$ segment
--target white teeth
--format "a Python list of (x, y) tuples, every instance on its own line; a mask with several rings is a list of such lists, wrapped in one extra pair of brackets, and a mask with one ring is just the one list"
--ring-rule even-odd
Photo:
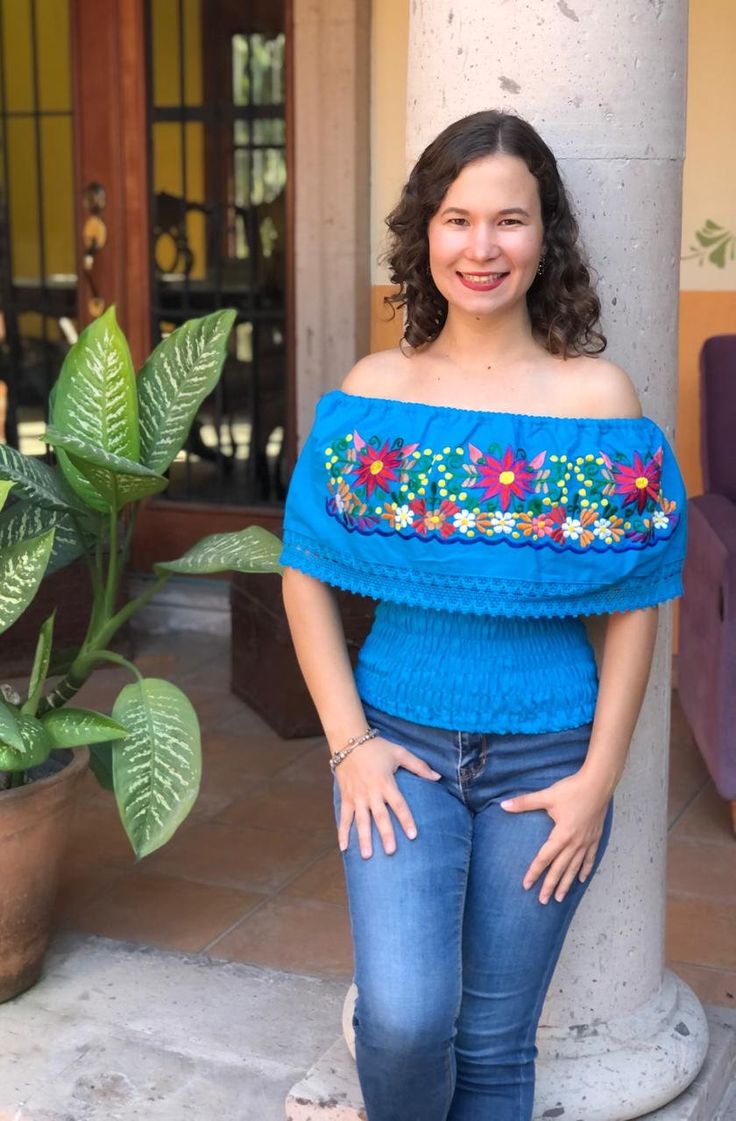
[(490, 274), (473, 274), (466, 273), (461, 274), (465, 279), (480, 283), (486, 282), (490, 280), (497, 280), (506, 274), (504, 273)]

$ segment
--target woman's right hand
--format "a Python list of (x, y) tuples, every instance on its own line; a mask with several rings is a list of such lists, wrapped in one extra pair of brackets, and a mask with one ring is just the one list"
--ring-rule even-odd
[(371, 815), (374, 819), (386, 853), (390, 856), (396, 849), (394, 830), (387, 807), (392, 808), (409, 840), (417, 837), (417, 829), (411, 812), (393, 777), (400, 766), (424, 778), (434, 781), (442, 777), (420, 758), (405, 748), (379, 736), (360, 745), (334, 769), (341, 795), (341, 808), (338, 836), (340, 850), (345, 851), (348, 846), (349, 832), (354, 817), (361, 855), (366, 859), (372, 856)]

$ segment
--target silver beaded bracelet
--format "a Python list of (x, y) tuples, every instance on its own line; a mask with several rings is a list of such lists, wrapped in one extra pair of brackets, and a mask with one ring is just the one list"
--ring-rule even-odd
[(349, 739), (345, 748), (331, 755), (329, 762), (332, 773), (334, 774), (336, 767), (359, 745), (373, 738), (379, 734), (376, 728), (369, 726), (366, 732), (358, 737), (353, 737)]

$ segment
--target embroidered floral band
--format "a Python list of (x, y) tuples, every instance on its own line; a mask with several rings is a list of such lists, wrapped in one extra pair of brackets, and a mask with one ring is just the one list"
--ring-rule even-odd
[(644, 547), (671, 536), (680, 517), (676, 503), (661, 493), (663, 449), (661, 445), (652, 453), (616, 451), (610, 455), (599, 449), (576, 455), (557, 454), (492, 443), (483, 450), (471, 444), (434, 450), (398, 437), (390, 441), (373, 434), (367, 440), (355, 430), (324, 447), (328, 512), (350, 531), (455, 542), (498, 542), (567, 551), (623, 551)]

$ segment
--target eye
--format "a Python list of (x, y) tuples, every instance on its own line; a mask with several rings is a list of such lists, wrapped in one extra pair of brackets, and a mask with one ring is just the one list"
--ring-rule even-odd
[(506, 218), (502, 220), (502, 224), (504, 222), (511, 222), (517, 224), (522, 224), (520, 220), (511, 218)]
[(453, 217), (448, 220), (449, 224), (456, 223), (462, 223), (466, 221), (466, 219), (462, 217)]

